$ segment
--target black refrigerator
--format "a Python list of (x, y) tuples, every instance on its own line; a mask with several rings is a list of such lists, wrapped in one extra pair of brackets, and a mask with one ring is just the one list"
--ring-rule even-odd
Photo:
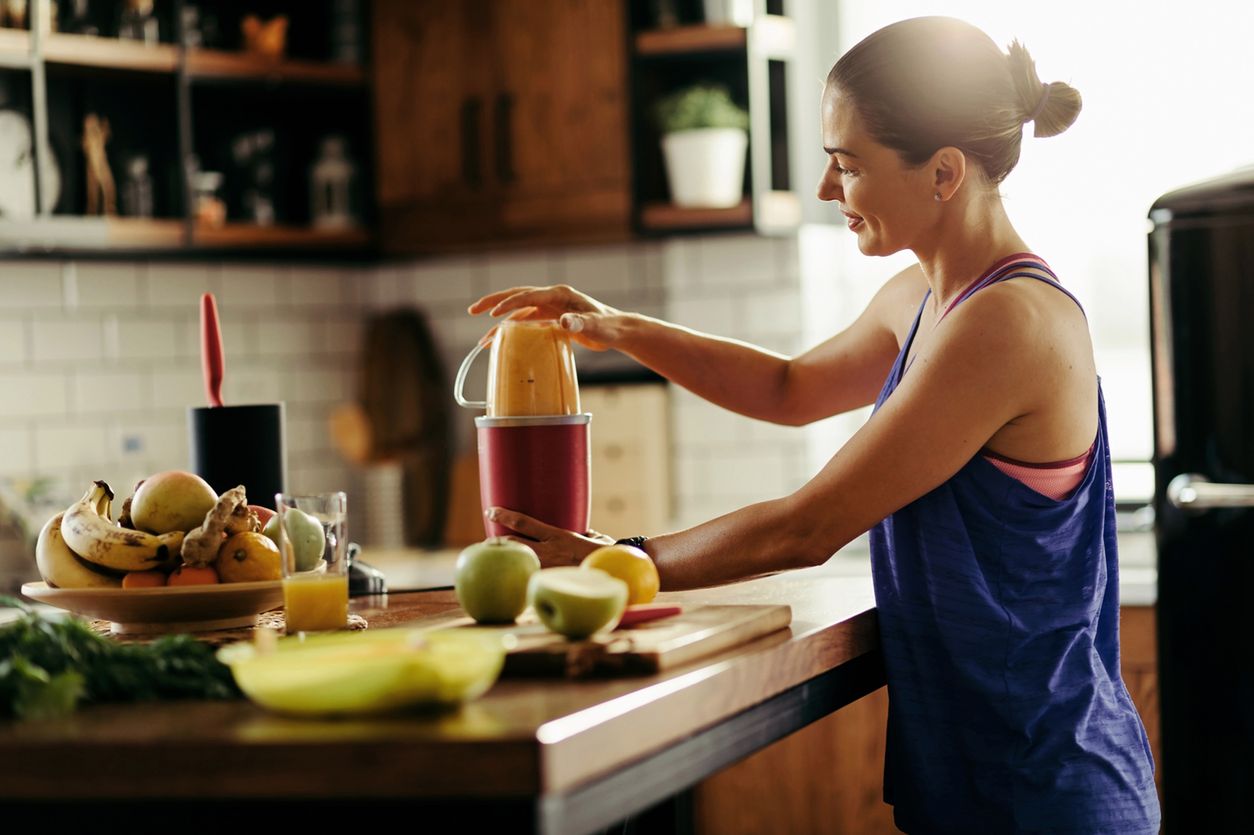
[(1155, 518), (1158, 570), (1157, 617), (1165, 832), (1174, 833), (1254, 831), (1254, 171), (1253, 167), (1165, 194), (1150, 211), (1149, 264), (1155, 443)]

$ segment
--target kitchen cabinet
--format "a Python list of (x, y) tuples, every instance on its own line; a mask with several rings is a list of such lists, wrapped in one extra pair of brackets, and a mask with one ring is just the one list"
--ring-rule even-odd
[(383, 250), (394, 254), (460, 249), (483, 243), (558, 243), (621, 240), (629, 236), (630, 197), (625, 16), (621, 0), (377, 0), (372, 7), (378, 197)]
[[(353, 3), (332, 7), (281, 0), (264, 5), (263, 19), (285, 14), (290, 22), (281, 54), (263, 56), (244, 47), (242, 4), (156, 3), (151, 14), (133, 10), (121, 0), (83, 4), (30, 3), (29, 29), (0, 29), (0, 84), (8, 103), (30, 126), (4, 140), (26, 144), (26, 166), (10, 190), (34, 188), (27, 208), (0, 216), (0, 253), (80, 253), (222, 251), (361, 252), (370, 246), (373, 197), (360, 184), (369, 182), (368, 80), (360, 60), (364, 27)], [(325, 138), (343, 141), (358, 175), (351, 188), (356, 220), (331, 227), (315, 222), (311, 176)], [(214, 223), (201, 222), (197, 207), (197, 172), (214, 172), (219, 183)], [(83, 138), (93, 114), (105, 125), (103, 142), (91, 143), (108, 166), (87, 164)], [(101, 191), (112, 212), (94, 213), (88, 185), (97, 177), (114, 185)], [(265, 134), (268, 152), (240, 155), (240, 143)]]
[[(871, 835), (896, 833), (891, 807), (881, 800), (888, 704), (887, 688), (880, 688), (836, 713), (823, 718), (704, 781), (694, 791), (694, 814), (697, 832), (736, 835), (771, 831)], [(1156, 763), (1160, 798), (1162, 761), (1159, 730), (1154, 608), (1150, 606), (1126, 606), (1121, 609), (1121, 665), (1123, 678), (1144, 723)]]

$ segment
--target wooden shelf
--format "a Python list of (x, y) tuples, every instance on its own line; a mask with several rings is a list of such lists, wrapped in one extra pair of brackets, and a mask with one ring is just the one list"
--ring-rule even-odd
[(31, 41), (29, 32), (23, 30), (0, 28), (0, 67), (17, 68), (28, 68), (31, 63)]
[(642, 228), (651, 231), (673, 231), (695, 229), (752, 227), (753, 223), (753, 211), (751, 202), (747, 197), (737, 205), (729, 208), (683, 208), (670, 203), (650, 203), (642, 207), (640, 221)]
[(40, 219), (0, 221), (0, 249), (31, 252), (68, 250), (89, 251), (112, 250), (163, 250), (183, 247), (185, 227), (183, 221), (175, 219), (151, 219), (108, 217), (54, 216)]
[(275, 61), (247, 53), (194, 49), (187, 52), (187, 69), (189, 77), (195, 80), (289, 82), (351, 86), (363, 85), (366, 81), (365, 69), (358, 65), (292, 60)]
[(49, 34), (45, 40), (43, 47), (44, 60), (51, 64), (107, 68), (125, 71), (173, 74), (178, 69), (179, 47), (169, 44), (149, 45), (136, 41), (90, 36), (66, 34)]
[(193, 231), (192, 248), (281, 248), (285, 247), (341, 249), (364, 248), (372, 242), (369, 231), (363, 228), (328, 230), (283, 225), (265, 226), (243, 223), (229, 223), (220, 227), (197, 225)]
[(635, 46), (638, 55), (647, 56), (682, 54), (688, 53), (743, 50), (747, 42), (747, 31), (744, 27), (730, 26), (692, 25), (640, 32), (636, 35)]

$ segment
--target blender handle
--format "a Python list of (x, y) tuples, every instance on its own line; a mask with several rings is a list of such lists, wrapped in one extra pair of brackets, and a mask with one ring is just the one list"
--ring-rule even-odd
[(487, 401), (473, 401), (465, 399), (463, 395), (464, 383), (473, 362), (484, 348), (487, 343), (480, 343), (465, 357), (457, 373), (454, 388), (455, 401), (461, 406), (470, 409), (488, 409)]

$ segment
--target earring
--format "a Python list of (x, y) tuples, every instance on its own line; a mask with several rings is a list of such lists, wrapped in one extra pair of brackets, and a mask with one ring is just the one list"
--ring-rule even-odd
[(937, 202), (941, 202), (942, 201), (942, 197), (941, 193), (938, 191), (936, 191), (934, 197)]

